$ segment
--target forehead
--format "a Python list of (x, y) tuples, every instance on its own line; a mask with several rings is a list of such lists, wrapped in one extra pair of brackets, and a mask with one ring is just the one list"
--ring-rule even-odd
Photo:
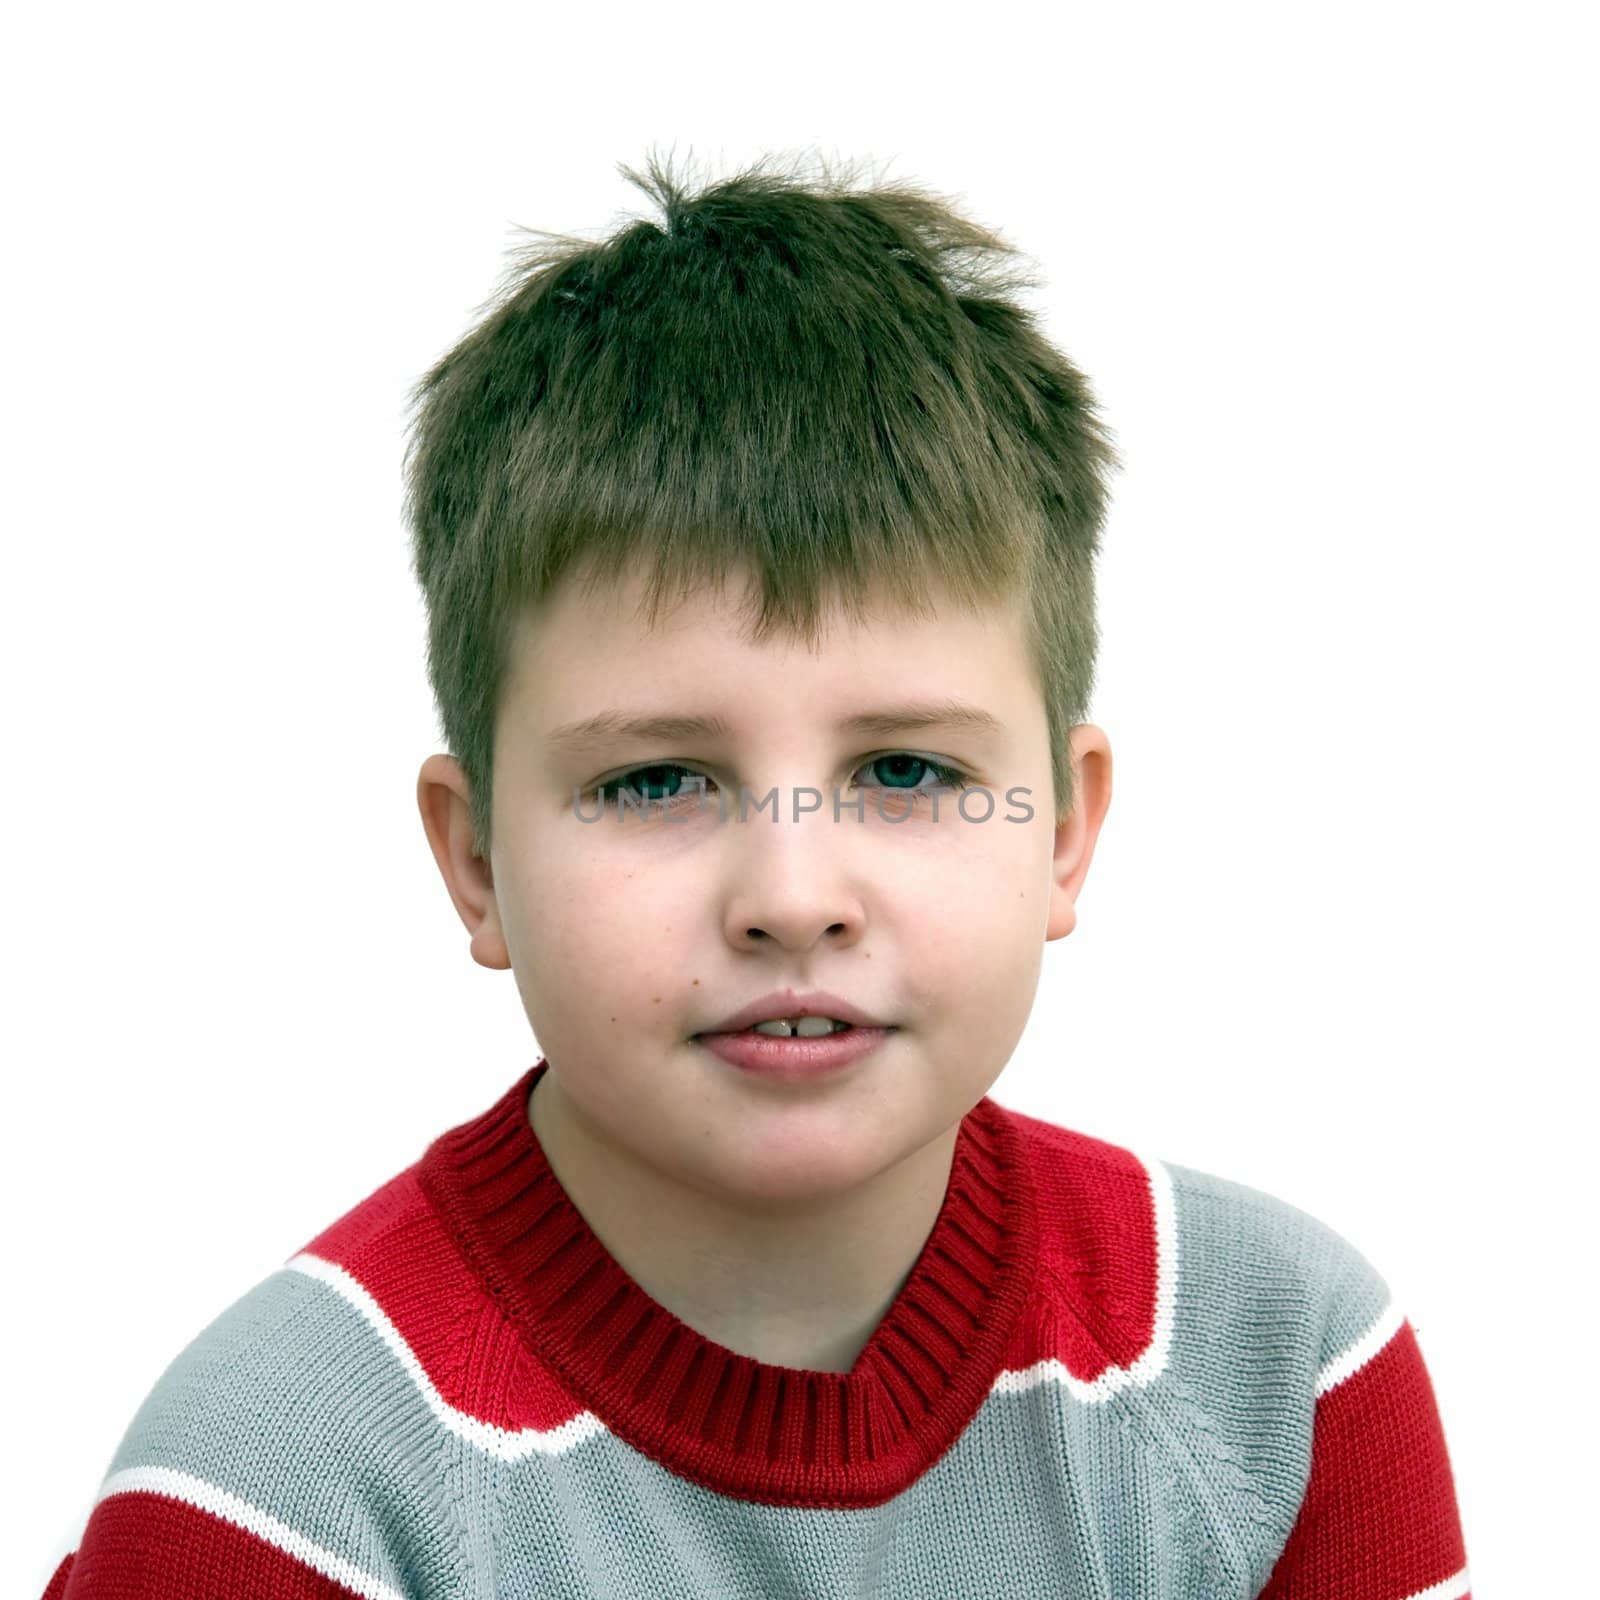
[(1025, 614), (1021, 595), (977, 607), (936, 589), (926, 610), (912, 610), (884, 592), (861, 595), (858, 615), (838, 601), (824, 607), (814, 642), (777, 628), (758, 639), (759, 588), (752, 573), (733, 573), (720, 589), (710, 584), (663, 602), (653, 620), (646, 612), (646, 576), (637, 569), (593, 585), (564, 580), (543, 602), (522, 612), (513, 624), (505, 694), (568, 715), (577, 702), (613, 698), (623, 685), (646, 697), (673, 687), (764, 689), (791, 700), (802, 687), (808, 694), (870, 689), (863, 677), (953, 694), (985, 684), (996, 694), (1034, 677), (1026, 650)]

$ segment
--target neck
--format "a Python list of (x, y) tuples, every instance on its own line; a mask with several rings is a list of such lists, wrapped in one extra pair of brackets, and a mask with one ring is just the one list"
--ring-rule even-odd
[(547, 1069), (529, 1100), (529, 1120), (553, 1174), (600, 1242), (647, 1295), (697, 1332), (725, 1348), (767, 1364), (823, 1372), (848, 1373), (903, 1288), (937, 1220), (949, 1181), (959, 1124), (850, 1193), (794, 1207), (755, 1207), (683, 1184), (620, 1149), (589, 1122)]

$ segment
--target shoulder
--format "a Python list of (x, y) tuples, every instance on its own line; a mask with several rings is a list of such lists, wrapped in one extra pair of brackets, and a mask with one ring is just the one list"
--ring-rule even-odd
[(424, 1197), (414, 1166), (396, 1175), (297, 1250), (198, 1333), (165, 1370), (127, 1432), (115, 1461), (119, 1467), (167, 1446), (178, 1424), (185, 1436), (236, 1439), (250, 1457), (239, 1469), (264, 1479), (285, 1468), (295, 1477), (316, 1475), (315, 1462), (361, 1464), (370, 1483), (385, 1471), (383, 1441), (430, 1401), (425, 1368), (447, 1369), (484, 1296)]
[(1344, 1380), (1363, 1370), (1369, 1393), (1373, 1372), (1398, 1374), (1385, 1388), (1416, 1411), (1409, 1331), (1381, 1273), (1351, 1239), (1292, 1201), (1244, 1183), (1031, 1118), (1021, 1118), (1040, 1217), (1037, 1319), (1015, 1365), (1049, 1373), (1070, 1399), (1064, 1421), (1086, 1449), (1102, 1436), (1139, 1440), (1143, 1465), (1174, 1506), (1187, 1505), (1224, 1563), (1265, 1573), (1293, 1526), (1310, 1472), (1316, 1424), (1331, 1393), (1352, 1394)]
[(1084, 1377), (1094, 1376), (1097, 1361), (1114, 1387), (1122, 1383), (1115, 1371), (1152, 1380), (1176, 1355), (1213, 1370), (1232, 1356), (1265, 1362), (1309, 1393), (1313, 1385), (1398, 1321), (1388, 1283), (1363, 1251), (1329, 1224), (1289, 1200), (1248, 1185), (1008, 1109), (1028, 1153), (1040, 1221), (1041, 1280), (1069, 1304), (1072, 1324), (1092, 1336), (1092, 1344), (1074, 1365)]
[[(205, 1559), (213, 1570), (245, 1578), (281, 1567), (289, 1584), (356, 1584), (372, 1596), (449, 1592), (451, 1572), (439, 1572), (457, 1516), (431, 1408), (438, 1392), (421, 1371), (413, 1338), (436, 1364), (450, 1364), (474, 1294), (456, 1278), (462, 1297), (452, 1302), (448, 1240), (432, 1218), (412, 1168), (390, 1180), (223, 1310), (169, 1364), (134, 1415), (107, 1469), (73, 1562), (158, 1590), (171, 1560)], [(425, 1314), (417, 1302), (444, 1289)]]
[(1303, 1360), (1315, 1364), (1319, 1384), (1340, 1360), (1348, 1360), (1363, 1343), (1397, 1327), (1400, 1320), (1387, 1279), (1359, 1247), (1330, 1224), (1287, 1199), (1241, 1182), (1172, 1162), (1163, 1162), (1179, 1220), (1178, 1246), (1186, 1258), (1185, 1281), (1194, 1302), (1254, 1313), (1257, 1337), (1295, 1348)]

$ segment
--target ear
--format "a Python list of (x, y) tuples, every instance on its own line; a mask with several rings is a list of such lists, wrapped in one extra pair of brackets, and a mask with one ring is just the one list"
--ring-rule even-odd
[(1074, 726), (1069, 733), (1075, 798), (1072, 811), (1056, 825), (1052, 864), (1052, 882), (1046, 940), (1059, 939), (1071, 933), (1076, 925), (1076, 900), (1087, 873), (1102, 822), (1112, 795), (1112, 761), (1108, 739), (1101, 728), (1087, 723)]
[(428, 841), (457, 911), (471, 935), (470, 952), (474, 960), (489, 969), (509, 969), (511, 963), (498, 912), (489, 862), (471, 853), (470, 787), (463, 770), (454, 758), (442, 753), (429, 756), (420, 770), (417, 791), (418, 804)]

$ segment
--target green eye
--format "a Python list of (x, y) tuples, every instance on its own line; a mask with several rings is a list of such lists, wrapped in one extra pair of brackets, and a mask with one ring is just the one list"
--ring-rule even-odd
[[(640, 793), (637, 798), (646, 803), (656, 803), (675, 798), (683, 784), (676, 774), (687, 773), (690, 769), (671, 763), (658, 763), (636, 769), (600, 784), (590, 794), (602, 793), (608, 801), (622, 789), (665, 788), (665, 793)], [(642, 786), (634, 780), (644, 779)]]
[(881, 787), (911, 791), (921, 787), (919, 780), (921, 772), (931, 771), (938, 777), (941, 787), (965, 788), (964, 775), (955, 769), (909, 753), (895, 753), (874, 758), (866, 764), (876, 769), (908, 763), (913, 770), (911, 774), (912, 781), (903, 785), (896, 781), (884, 782)]
[[(613, 778), (602, 780), (584, 793), (583, 799), (602, 797), (608, 802), (627, 790), (640, 805), (670, 803), (685, 791), (684, 776), (701, 778), (707, 786), (714, 780), (681, 763), (661, 762), (633, 768)], [(862, 787), (878, 787), (890, 791), (914, 793), (925, 788), (920, 781), (923, 774), (931, 771), (938, 781), (937, 786), (960, 790), (968, 787), (968, 777), (961, 769), (909, 752), (893, 752), (870, 758), (856, 769), (873, 768), (880, 781)], [(698, 795), (701, 786), (690, 783), (687, 791)], [(894, 775), (884, 774), (887, 767)]]

